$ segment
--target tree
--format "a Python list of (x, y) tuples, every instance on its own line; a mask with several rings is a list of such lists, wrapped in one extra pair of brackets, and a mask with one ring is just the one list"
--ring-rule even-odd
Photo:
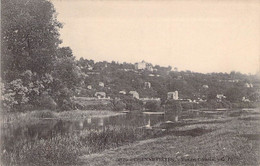
[(207, 96), (207, 100), (215, 100), (217, 95), (217, 92), (214, 90), (210, 90)]
[(160, 108), (160, 103), (156, 101), (150, 101), (146, 102), (146, 103), (144, 107), (150, 111), (158, 111)]
[(242, 97), (243, 97), (242, 90), (236, 87), (231, 87), (233, 88), (229, 88), (226, 92), (225, 95), (227, 100), (231, 102), (237, 102), (241, 101)]
[(131, 111), (136, 110), (140, 110), (142, 109), (142, 105), (141, 101), (138, 101), (140, 100), (134, 98), (130, 96), (125, 95), (122, 99), (121, 101), (126, 105), (126, 109)]
[(81, 80), (79, 77), (83, 79), (85, 78), (77, 67), (73, 56), (72, 51), (69, 47), (58, 48), (61, 41), (59, 38), (59, 29), (62, 28), (62, 24), (57, 21), (56, 16), (57, 14), (52, 3), (48, 0), (2, 0), (1, 7), (2, 7), (1, 34), (2, 45), (1, 56), (1, 74), (2, 80), (6, 86), (5, 94), (9, 94), (9, 103), (12, 101), (10, 97), (14, 94), (15, 103), (19, 105), (27, 103), (36, 106), (49, 105), (45, 103), (53, 103), (54, 106), (56, 101), (61, 108), (63, 104), (69, 105), (69, 97), (73, 94), (72, 92)]
[(1, 27), (2, 55), (1, 59), (2, 72), (1, 74), (3, 79), (8, 81), (8, 82), (13, 80), (21, 73), (27, 70), (31, 70), (31, 71), (36, 73), (42, 75), (53, 70), (52, 66), (56, 56), (56, 51), (60, 43), (58, 30), (62, 27), (62, 24), (57, 21), (56, 17), (56, 13), (54, 8), (51, 2), (47, 0), (2, 0), (1, 3), (2, 14)]
[(111, 109), (115, 111), (121, 111), (125, 109), (126, 108), (126, 104), (121, 101), (120, 99), (113, 99), (110, 101), (111, 105)]

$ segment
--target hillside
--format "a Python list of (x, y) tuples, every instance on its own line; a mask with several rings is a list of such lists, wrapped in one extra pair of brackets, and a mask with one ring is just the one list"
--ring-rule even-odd
[[(177, 71), (177, 68), (173, 71), (171, 67), (162, 67), (157, 65), (153, 66), (154, 65), (144, 62), (147, 65), (141, 69), (138, 69), (138, 64), (142, 63), (142, 62), (134, 64), (126, 63), (121, 64), (114, 62), (100, 62), (94, 63), (94, 61), (81, 58), (81, 59), (77, 61), (77, 65), (86, 76), (86, 77), (81, 83), (79, 87), (77, 88), (78, 92), (77, 96), (82, 96), (93, 97), (96, 92), (106, 92), (106, 94), (112, 98), (119, 96), (119, 91), (124, 91), (127, 93), (130, 91), (138, 91), (140, 98), (149, 97), (157, 97), (165, 100), (167, 96), (167, 92), (178, 91), (179, 93), (179, 98), (184, 99), (198, 100), (200, 99), (207, 100), (216, 98), (218, 94), (224, 94), (230, 102), (235, 102), (242, 101), (243, 97), (251, 101), (259, 101), (259, 94), (260, 80), (254, 75), (246, 75), (238, 72), (224, 73), (211, 73), (205, 74), (188, 71)], [(104, 83), (104, 87), (99, 85), (100, 82)], [(144, 85), (149, 83), (150, 87)], [(91, 89), (87, 88), (91, 85)]]

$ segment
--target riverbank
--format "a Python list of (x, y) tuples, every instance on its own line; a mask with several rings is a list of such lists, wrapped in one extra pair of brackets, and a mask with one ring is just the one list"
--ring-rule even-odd
[(252, 165), (258, 166), (260, 163), (259, 156), (260, 158), (260, 133), (259, 129), (260, 121), (260, 114), (254, 114), (235, 117), (226, 121), (202, 123), (184, 126), (182, 127), (170, 129), (166, 136), (142, 141), (110, 150), (106, 150), (99, 154), (86, 155), (81, 157), (81, 162), (77, 165), (109, 165), (113, 166), (120, 165), (186, 165)]
[[(260, 133), (257, 129), (260, 121), (260, 114), (259, 109), (247, 109), (245, 110), (234, 110), (222, 111), (224, 110), (198, 111), (193, 110), (183, 112), (179, 122), (162, 122), (148, 128), (141, 128), (137, 126), (125, 126), (124, 122), (116, 125), (108, 125), (101, 128), (96, 128), (77, 130), (72, 129), (70, 123), (65, 117), (71, 116), (73, 112), (60, 112), (58, 116), (63, 116), (67, 125), (61, 125), (65, 122), (50, 117), (54, 115), (48, 111), (44, 111), (40, 114), (32, 112), (26, 116), (33, 116), (34, 118), (24, 121), (17, 122), (13, 121), (9, 129), (5, 131), (5, 135), (1, 135), (1, 157), (5, 164), (4, 165), (28, 165), (102, 165), (128, 165), (159, 165), (166, 164), (173, 165), (173, 161), (182, 164), (178, 159), (184, 157), (201, 158), (210, 157), (217, 158), (222, 157), (227, 154), (236, 157), (244, 153), (250, 154), (252, 156), (259, 156), (259, 150), (253, 148), (260, 144), (257, 138)], [(153, 160), (157, 157), (165, 157), (172, 161), (167, 163), (161, 163), (161, 161), (146, 161), (139, 162), (146, 159)], [(251, 165), (257, 165), (244, 160), (250, 159), (250, 161), (259, 162), (254, 157), (247, 157), (242, 159), (244, 163)], [(80, 111), (74, 115), (89, 115), (94, 116), (98, 114), (91, 112), (85, 114)], [(20, 130), (15, 133), (22, 137), (17, 137), (11, 133), (15, 130)], [(35, 131), (41, 130), (42, 135), (47, 137), (41, 137)], [(103, 116), (112, 114), (105, 112), (98, 112)], [(61, 132), (63, 128), (67, 128), (69, 132)], [(211, 165), (217, 163), (207, 163), (204, 165)], [(184, 165), (190, 165), (185, 160)], [(256, 142), (250, 142), (252, 138)], [(45, 117), (45, 119), (40, 119), (39, 117)], [(59, 129), (54, 131), (55, 127)], [(223, 165), (228, 165), (231, 163), (227, 163)], [(76, 121), (76, 125), (80, 124)], [(81, 116), (76, 116), (75, 119)], [(29, 133), (30, 136), (26, 137)], [(52, 132), (58, 131), (58, 133)]]

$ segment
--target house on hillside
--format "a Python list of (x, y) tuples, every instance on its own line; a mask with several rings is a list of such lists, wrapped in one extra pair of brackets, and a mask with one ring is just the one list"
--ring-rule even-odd
[(221, 101), (227, 97), (222, 94), (218, 94), (216, 95), (217, 101), (221, 102), (219, 101)]
[(91, 90), (93, 88), (91, 87), (93, 86), (89, 85), (88, 84), (87, 89)]
[(138, 70), (145, 70), (145, 69), (149, 71), (153, 71), (153, 67), (152, 64), (148, 63), (143, 60), (142, 62), (136, 63), (135, 64), (135, 69)]
[(244, 87), (245, 86), (247, 88), (253, 88), (253, 84), (251, 83), (245, 83)]
[(106, 93), (104, 92), (96, 92), (95, 94), (95, 98), (96, 97), (99, 99), (106, 98)]
[(167, 98), (168, 100), (173, 99), (174, 100), (178, 100), (178, 91), (174, 91), (176, 92), (168, 92), (167, 94)]
[(103, 82), (99, 82), (99, 86), (102, 87), (104, 87), (104, 83)]
[(93, 70), (93, 67), (92, 66), (88, 66), (88, 70)]
[(207, 89), (210, 87), (207, 85), (203, 85), (202, 88)]
[(244, 96), (242, 99), (243, 102), (250, 102), (250, 100)]
[(134, 98), (139, 99), (139, 93), (135, 91), (130, 91), (129, 94), (131, 94)]
[(147, 98), (139, 98), (139, 101), (140, 99), (143, 103), (144, 104), (145, 104), (150, 101), (155, 102), (161, 102), (161, 99), (159, 98), (152, 98), (154, 97), (150, 98), (146, 97)]
[(127, 91), (122, 90), (124, 91), (119, 91), (119, 94), (124, 94), (125, 96), (126, 92)]
[(151, 83), (149, 82), (145, 82), (144, 85), (145, 90), (147, 87), (148, 89), (151, 88)]

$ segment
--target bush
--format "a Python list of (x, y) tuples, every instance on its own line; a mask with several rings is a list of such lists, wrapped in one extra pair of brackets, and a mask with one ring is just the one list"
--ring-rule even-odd
[(181, 112), (183, 108), (182, 107), (181, 103), (179, 101), (171, 100), (167, 100), (165, 104), (165, 107), (167, 111), (169, 111), (179, 113)]
[(142, 102), (139, 100), (130, 96), (124, 96), (124, 98), (122, 100), (125, 105), (126, 105), (126, 109), (131, 111), (134, 110), (141, 110), (142, 108)]
[(156, 101), (150, 101), (146, 102), (144, 107), (150, 111), (159, 111), (160, 109), (160, 103)]
[(126, 108), (126, 104), (124, 103), (119, 99), (115, 99), (111, 100), (111, 103), (109, 104), (111, 108), (111, 110), (116, 111), (121, 111), (125, 109)]
[(46, 109), (55, 110), (57, 108), (57, 104), (56, 103), (51, 96), (46, 93), (44, 93), (40, 95), (36, 100), (37, 100), (35, 104), (36, 105), (38, 109)]
[(193, 109), (193, 103), (187, 102), (183, 103), (181, 103), (182, 106), (184, 110)]

